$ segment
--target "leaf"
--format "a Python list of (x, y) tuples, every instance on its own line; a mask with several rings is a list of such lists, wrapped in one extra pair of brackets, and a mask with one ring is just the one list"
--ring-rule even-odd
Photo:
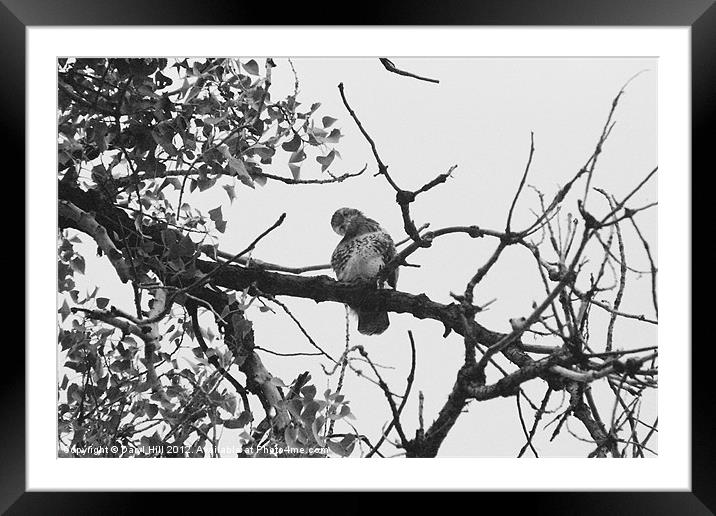
[(341, 408), (340, 415), (341, 417), (345, 417), (349, 415), (351, 413), (350, 408), (348, 405), (343, 405)]
[(244, 426), (252, 421), (253, 421), (253, 416), (251, 412), (249, 411), (243, 411), (239, 416), (237, 420), (237, 422), (241, 423), (241, 426)]
[(334, 124), (337, 120), (338, 119), (328, 116), (324, 116), (322, 119), (322, 124), (324, 128), (327, 128)]
[(259, 73), (259, 67), (256, 61), (252, 59), (242, 65), (243, 68), (249, 73), (253, 75), (258, 75)]
[(239, 178), (240, 182), (253, 189), (255, 189), (255, 187), (253, 179), (249, 177), (248, 178), (240, 177)]
[(316, 385), (309, 385), (304, 387), (303, 387), (300, 392), (307, 400), (313, 400), (315, 397), (317, 390), (315, 386)]
[(324, 446), (326, 445), (326, 441), (321, 434), (322, 431), (325, 424), (325, 418), (322, 416), (318, 416), (313, 422), (311, 426), (314, 438), (319, 445)]
[(308, 143), (313, 146), (320, 146), (326, 143), (326, 138), (327, 132), (321, 129), (317, 128), (311, 128), (307, 132), (309, 138)]
[(171, 85), (173, 81), (171, 79), (164, 75), (159, 71), (157, 71), (155, 75), (155, 81), (157, 84), (158, 89), (162, 89), (167, 86)]
[(340, 443), (346, 452), (346, 456), (350, 455), (355, 447), (356, 437), (353, 435), (347, 435), (342, 439)]
[(230, 395), (224, 395), (219, 405), (220, 407), (224, 409), (231, 414), (234, 414), (237, 408), (237, 397)]
[(289, 163), (289, 167), (291, 172), (294, 179), (295, 180), (299, 180), (300, 178), (300, 166), (292, 163)]
[(335, 130), (334, 128), (326, 138), (326, 142), (333, 143), (338, 143), (339, 139), (343, 136), (340, 131), (340, 130), (336, 128)]
[(320, 407), (320, 405), (316, 401), (310, 400), (304, 403), (303, 410), (300, 417), (306, 424), (310, 424), (313, 422)]
[(329, 440), (326, 443), (329, 449), (334, 453), (342, 457), (346, 457), (349, 453), (347, 451), (340, 443), (336, 443)]
[(67, 277), (62, 280), (58, 286), (60, 292), (70, 291), (70, 290), (74, 289), (75, 285), (74, 281), (71, 277)]
[(188, 257), (193, 256), (196, 248), (196, 245), (187, 234), (181, 240), (178, 247), (179, 256), (186, 256)]
[[(228, 162), (229, 166), (234, 172), (241, 181), (250, 186), (253, 186), (253, 181), (246, 168), (242, 160), (236, 158), (232, 156), (228, 156)], [(248, 183), (245, 182), (248, 181)]]
[(230, 203), (234, 203), (233, 202), (236, 196), (235, 191), (235, 189), (233, 185), (223, 185), (223, 187), (227, 193), (228, 196), (230, 200)]
[(178, 153), (178, 151), (172, 142), (171, 135), (168, 136), (159, 132), (156, 128), (150, 132), (152, 136), (156, 142), (158, 144), (171, 156), (176, 156)]
[(270, 383), (278, 387), (286, 388), (290, 388), (279, 378), (280, 377), (274, 376), (270, 379)]
[(262, 174), (254, 174), (256, 175), (252, 175), (254, 182), (260, 186), (265, 186), (268, 180), (266, 176)]
[(331, 164), (334, 160), (335, 156), (335, 152), (331, 151), (328, 155), (324, 156), (320, 156), (316, 157), (316, 161), (321, 164), (321, 170), (322, 172), (326, 170)]
[[(98, 380), (97, 383), (97, 389), (102, 392), (106, 390), (109, 379), (110, 379), (110, 375), (106, 375)], [(65, 375), (65, 379), (67, 378)]]
[(223, 207), (219, 206), (215, 208), (208, 211), (211, 220), (215, 222), (215, 223), (223, 220), (222, 208)]
[(203, 119), (203, 123), (213, 125), (215, 125), (219, 123), (227, 118), (229, 114), (228, 110), (227, 112), (222, 115), (218, 117), (212, 117), (210, 116)]
[(96, 304), (97, 308), (101, 309), (105, 309), (109, 303), (109, 299), (100, 297), (96, 299)]
[(181, 189), (181, 182), (178, 178), (174, 177), (166, 177), (157, 190), (157, 193), (161, 191), (165, 188), (170, 185), (174, 187), (177, 191)]
[(157, 405), (152, 404), (148, 404), (145, 408), (146, 415), (150, 417), (148, 418), (154, 418), (158, 413), (159, 409)]
[(299, 427), (297, 433), (297, 439), (300, 443), (305, 444), (307, 444), (312, 443), (307, 430), (302, 427)]
[(289, 163), (295, 163), (300, 162), (306, 159), (306, 155), (304, 151), (300, 150), (296, 152), (295, 152), (291, 155), (289, 159)]
[(62, 321), (64, 322), (71, 312), (71, 311), (68, 304), (66, 300), (64, 300), (62, 305), (58, 312), (62, 317)]
[(299, 398), (295, 398), (290, 400), (287, 405), (287, 409), (291, 415), (297, 418), (300, 418), (300, 414), (302, 407), (302, 402)]
[(153, 98), (159, 98), (159, 94), (158, 96), (149, 86), (145, 85), (142, 85), (137, 88), (137, 92), (143, 96), (147, 96)]
[(285, 428), (284, 434), (284, 438), (287, 445), (291, 448), (302, 448), (301, 443), (297, 441), (298, 432), (297, 428), (289, 426)]
[(200, 246), (200, 251), (209, 256), (215, 259), (217, 258), (217, 252), (218, 244), (211, 245), (209, 244), (205, 244)]
[(302, 140), (298, 134), (295, 134), (292, 140), (283, 143), (282, 146), (283, 149), (288, 152), (294, 152), (298, 150), (301, 146)]
[(67, 398), (78, 402), (82, 400), (82, 394), (78, 385), (76, 384), (70, 384), (70, 385), (67, 391)]
[(75, 255), (70, 261), (70, 265), (74, 271), (79, 273), (84, 274), (85, 270), (85, 261), (83, 257), (79, 255)]

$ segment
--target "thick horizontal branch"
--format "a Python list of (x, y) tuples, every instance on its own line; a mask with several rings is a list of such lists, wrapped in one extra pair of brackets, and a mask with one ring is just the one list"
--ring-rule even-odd
[[(327, 276), (312, 276), (306, 277), (279, 273), (250, 267), (228, 266), (213, 277), (213, 285), (238, 291), (254, 288), (259, 293), (275, 296), (286, 296), (311, 299), (317, 302), (331, 301), (357, 306), (369, 306), (374, 309), (398, 313), (408, 313), (419, 319), (431, 319), (442, 323), (446, 329), (464, 335), (466, 330), (461, 317), (461, 307), (458, 303), (444, 304), (433, 301), (425, 294), (413, 294), (387, 289), (380, 289), (369, 286), (339, 282)], [(492, 331), (473, 321), (468, 321), (467, 328), (474, 340), (485, 346), (492, 346), (507, 335)], [(503, 354), (512, 362), (519, 366), (531, 363), (532, 359), (518, 347), (520, 342), (516, 340), (512, 345), (503, 350)], [(215, 268), (214, 262), (198, 260), (196, 265), (200, 271), (208, 273)]]
[[(415, 295), (388, 289), (379, 289), (359, 284), (339, 282), (327, 276), (301, 276), (264, 270), (258, 267), (228, 266), (214, 275), (214, 285), (239, 291), (252, 287), (262, 293), (274, 296), (286, 296), (312, 299), (317, 302), (330, 301), (344, 303), (356, 306), (371, 305), (376, 309), (402, 313), (410, 313), (421, 319), (433, 319), (443, 322), (456, 331), (460, 325), (459, 318), (459, 306), (455, 304), (446, 305), (432, 301), (425, 294)], [(197, 260), (197, 266), (200, 271), (208, 273), (216, 267), (214, 262)]]
[[(447, 304), (437, 303), (424, 294), (415, 295), (388, 289), (380, 289), (359, 285), (338, 282), (327, 276), (314, 276), (306, 277), (264, 270), (259, 267), (245, 267), (237, 265), (228, 265), (214, 274), (212, 285), (239, 291), (252, 287), (259, 292), (274, 296), (286, 296), (311, 299), (317, 302), (331, 301), (357, 306), (369, 305), (375, 308), (397, 313), (408, 313), (419, 319), (432, 319), (442, 323), (447, 333), (452, 330), (461, 335), (468, 331), (472, 340), (486, 346), (491, 346), (502, 340), (507, 334), (492, 331), (470, 319), (466, 327), (462, 322), (460, 305), (455, 303)], [(134, 223), (126, 212), (106, 203), (97, 192), (83, 190), (59, 184), (61, 198), (71, 201), (83, 210), (94, 212), (111, 233), (121, 233), (121, 227), (134, 228)], [(534, 361), (519, 346), (519, 339), (501, 351), (511, 362), (520, 367)], [(150, 238), (158, 244), (156, 252), (162, 252), (161, 225), (143, 227), (144, 239)], [(218, 266), (214, 261), (196, 260), (197, 268), (205, 274), (211, 273)], [(60, 227), (78, 227), (76, 220), (60, 216)], [(141, 244), (131, 233), (128, 237), (129, 245)], [(468, 232), (482, 233), (479, 228), (466, 228)]]

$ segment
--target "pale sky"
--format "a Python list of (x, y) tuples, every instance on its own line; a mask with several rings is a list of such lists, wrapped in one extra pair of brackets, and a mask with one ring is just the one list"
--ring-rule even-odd
[[(473, 225), (501, 231), (529, 154), (530, 131), (534, 131), (535, 151), (528, 183), (537, 186), (550, 198), (585, 162), (593, 150), (614, 97), (630, 76), (647, 69), (628, 86), (615, 115), (616, 125), (601, 154), (592, 184), (622, 198), (657, 165), (656, 59), (443, 58), (393, 60), (398, 67), (441, 81), (437, 85), (388, 73), (375, 58), (302, 58), (293, 60), (300, 82), (300, 99), (304, 104), (323, 103), (316, 115), (336, 117), (343, 136), (337, 148), (343, 157), (330, 168), (334, 174), (358, 171), (367, 163), (368, 171), (358, 178), (332, 185), (287, 185), (272, 181), (254, 191), (238, 183), (232, 206), (220, 184), (204, 193), (197, 191), (185, 197), (192, 206), (207, 211), (221, 204), (229, 226), (219, 240), (221, 251), (238, 252), (286, 211), (286, 222), (259, 244), (253, 257), (290, 267), (326, 263), (339, 239), (328, 223), (334, 210), (343, 206), (355, 207), (381, 223), (397, 242), (406, 236), (393, 189), (379, 176), (369, 147), (343, 106), (336, 86), (343, 81), (347, 98), (373, 139), (394, 180), (404, 189), (414, 190), (455, 164), (453, 178), (420, 197), (410, 208), (417, 227), (429, 221), (432, 229), (453, 225)], [(382, 336), (359, 336), (352, 321), (351, 345), (363, 344), (375, 362), (392, 368), (380, 372), (395, 392), (403, 392), (410, 361), (407, 329), (413, 329), (417, 347), (416, 378), (401, 421), (410, 438), (417, 427), (417, 391), (425, 392), (425, 424), (430, 424), (445, 401), (463, 359), (463, 341), (457, 334), (442, 339), (442, 324), (390, 313), (391, 326)], [(401, 270), (397, 289), (414, 294), (423, 292), (436, 302), (451, 303), (450, 292), (462, 292), (468, 280), (492, 253), (497, 241), (456, 235), (437, 238), (432, 248), (417, 251), (409, 260), (422, 266)], [(476, 321), (493, 331), (510, 332), (509, 318), (529, 315), (533, 301), (541, 302), (545, 295), (532, 255), (518, 247), (509, 248), (475, 291), (477, 304), (497, 299)], [(515, 456), (524, 443), (514, 397), (470, 404), (441, 447), (440, 456)], [(341, 304), (282, 298), (316, 341), (335, 358), (344, 348), (345, 309)], [(342, 389), (355, 414), (357, 428), (374, 442), (392, 416), (380, 388), (348, 372)], [(254, 323), (257, 345), (281, 352), (313, 351), (308, 342), (285, 313), (261, 313), (253, 308), (247, 315)], [(320, 392), (337, 381), (337, 375), (325, 378), (318, 357), (277, 357), (258, 352), (270, 372), (288, 382), (307, 369)], [(131, 307), (131, 288), (120, 284), (107, 260), (93, 260), (93, 245), (86, 245), (87, 277), (100, 282), (100, 296), (110, 297), (114, 305)], [(594, 446), (577, 440), (565, 430), (550, 444), (551, 426), (533, 442), (541, 456), (585, 456)], [(656, 344), (656, 326), (619, 319), (615, 331), (615, 347), (625, 349)], [(649, 277), (629, 276), (621, 310), (653, 316)], [(629, 223), (623, 229), (629, 266), (648, 271), (647, 257)], [(274, 100), (293, 90), (293, 76), (286, 60), (277, 58), (271, 87)], [(532, 220), (530, 210), (539, 207), (534, 192), (525, 188), (515, 211), (512, 227), (519, 229)], [(636, 217), (656, 259), (657, 211), (652, 208)], [(590, 345), (602, 351), (608, 315), (593, 307)], [(652, 180), (628, 205), (637, 207), (657, 200), (657, 180)], [(608, 419), (612, 409), (608, 386), (593, 385), (601, 414)], [(534, 403), (539, 404), (547, 385), (537, 379), (523, 386)], [(651, 423), (656, 415), (656, 395), (645, 396), (641, 417)], [(320, 166), (309, 158), (302, 170), (305, 178), (320, 177)], [(593, 213), (606, 213), (604, 203), (595, 195), (589, 199)], [(571, 417), (568, 427), (581, 437), (589, 437), (580, 423)], [(269, 173), (291, 176), (287, 167), (279, 159)], [(576, 196), (570, 196), (562, 213), (577, 213)], [(531, 427), (533, 412), (523, 400), (527, 425)], [(488, 383), (500, 378), (494, 369), (488, 369)], [(548, 407), (556, 408), (561, 396), (556, 394)], [(586, 256), (599, 257), (592, 245)], [(388, 444), (382, 448), (387, 455), (395, 453)], [(614, 300), (611, 291), (598, 299)], [(230, 441), (235, 434), (225, 431), (224, 439)], [(653, 437), (649, 446), (656, 450), (657, 440)], [(542, 425), (556, 414), (546, 414)]]

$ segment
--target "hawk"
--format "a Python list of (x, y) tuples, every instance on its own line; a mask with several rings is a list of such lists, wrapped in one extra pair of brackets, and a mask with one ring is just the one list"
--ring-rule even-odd
[[(367, 217), (357, 209), (349, 208), (340, 208), (331, 217), (331, 225), (334, 231), (343, 237), (332, 254), (331, 265), (339, 281), (376, 281), (378, 275), (385, 265), (396, 256), (395, 244), (389, 234), (374, 220)], [(379, 310), (372, 310), (368, 307), (349, 307), (358, 315), (358, 331), (365, 335), (382, 334), (389, 325), (388, 312)], [(399, 270), (395, 268), (387, 277), (387, 283), (395, 289)]]

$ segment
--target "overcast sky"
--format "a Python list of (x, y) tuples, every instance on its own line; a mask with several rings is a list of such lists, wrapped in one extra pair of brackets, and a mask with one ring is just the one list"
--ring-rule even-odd
[[(287, 185), (273, 181), (255, 191), (236, 183), (237, 198), (231, 206), (221, 187), (185, 197), (193, 206), (207, 211), (221, 203), (229, 226), (220, 239), (221, 250), (236, 253), (286, 211), (285, 224), (260, 243), (253, 257), (291, 267), (327, 263), (339, 238), (330, 227), (330, 217), (337, 207), (356, 207), (379, 222), (398, 241), (405, 237), (400, 212), (393, 191), (382, 177), (373, 177), (376, 167), (368, 146), (343, 107), (337, 87), (342, 81), (349, 101), (375, 142), (396, 183), (412, 191), (456, 164), (452, 179), (418, 198), (411, 208), (416, 225), (430, 222), (432, 229), (450, 225), (475, 225), (501, 231), (510, 205), (529, 153), (530, 131), (534, 131), (535, 153), (528, 181), (550, 196), (576, 173), (593, 151), (615, 94), (633, 74), (648, 69), (630, 84), (615, 114), (616, 124), (600, 158), (592, 184), (622, 198), (657, 164), (656, 60), (642, 59), (452, 58), (394, 59), (397, 66), (441, 81), (437, 85), (387, 73), (376, 59), (303, 58), (292, 60), (300, 80), (300, 99), (304, 104), (323, 103), (317, 115), (339, 118), (336, 124), (345, 136), (337, 147), (343, 157), (330, 168), (334, 174), (358, 171), (367, 163), (368, 173), (340, 184), (319, 186)], [(407, 329), (412, 329), (418, 346), (415, 384), (401, 421), (410, 437), (417, 426), (417, 392), (425, 392), (425, 424), (429, 425), (446, 399), (463, 359), (463, 340), (454, 334), (443, 340), (441, 324), (390, 313), (391, 326), (382, 336), (359, 336), (352, 321), (351, 345), (363, 344), (375, 362), (394, 368), (380, 371), (395, 392), (403, 392), (410, 359)], [(401, 270), (397, 289), (415, 294), (424, 292), (435, 301), (449, 303), (451, 291), (462, 292), (468, 280), (492, 253), (497, 241), (456, 235), (437, 240), (431, 249), (419, 250), (409, 260), (422, 266)], [(515, 456), (524, 442), (513, 397), (469, 404), (441, 448), (440, 456)], [(497, 299), (476, 321), (494, 331), (509, 332), (508, 318), (530, 315), (532, 302), (544, 299), (543, 288), (531, 255), (523, 248), (509, 248), (476, 290), (475, 299), (478, 304)], [(283, 298), (314, 339), (336, 358), (343, 351), (345, 315), (343, 305)], [(380, 388), (347, 372), (343, 390), (355, 414), (358, 429), (374, 441), (391, 413)], [(254, 311), (248, 315), (254, 322), (257, 345), (281, 352), (313, 351), (288, 316)], [(262, 353), (261, 357), (270, 371), (288, 383), (304, 370), (310, 370), (319, 391), (336, 383), (337, 375), (325, 379), (317, 357), (281, 358)], [(87, 260), (87, 277), (99, 281), (101, 294), (131, 309), (131, 288), (120, 285), (107, 260)], [(541, 456), (585, 456), (593, 447), (564, 432), (550, 443), (552, 426), (534, 443)], [(615, 348), (629, 348), (656, 344), (656, 327), (619, 319), (615, 331)], [(652, 316), (649, 276), (629, 277), (622, 310)], [(286, 60), (276, 58), (271, 95), (277, 100), (293, 90), (293, 76)], [(624, 228), (628, 265), (648, 271), (647, 258), (631, 227)], [(537, 205), (534, 193), (526, 188), (515, 211), (513, 227), (520, 228), (531, 221)], [(590, 343), (598, 351), (603, 347), (607, 317), (594, 308)], [(639, 214), (640, 228), (656, 254), (656, 209)], [(636, 207), (657, 200), (657, 182), (653, 179), (629, 206)], [(606, 385), (594, 387), (602, 415), (612, 413)], [(643, 405), (642, 418), (651, 422), (656, 415), (656, 396), (650, 394)], [(525, 389), (537, 405), (547, 386), (535, 380)], [(303, 168), (304, 177), (320, 177), (320, 165), (308, 162)], [(291, 176), (287, 166), (279, 160), (270, 173)], [(571, 418), (570, 429), (583, 437), (589, 436), (578, 421)], [(576, 197), (570, 197), (563, 210), (577, 213)], [(590, 202), (598, 214), (606, 207), (594, 197)], [(500, 378), (495, 369), (488, 369), (489, 383)], [(549, 409), (556, 408), (561, 396), (554, 396)], [(530, 426), (533, 412), (523, 405)], [(612, 301), (613, 292), (600, 298)]]

